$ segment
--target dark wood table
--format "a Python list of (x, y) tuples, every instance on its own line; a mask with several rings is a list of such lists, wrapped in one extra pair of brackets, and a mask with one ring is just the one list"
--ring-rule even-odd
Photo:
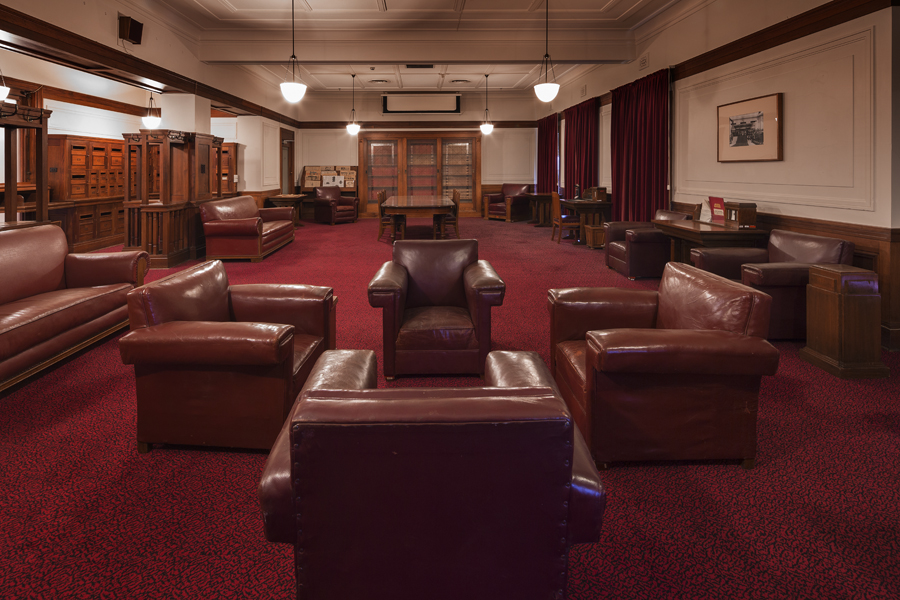
[(579, 217), (580, 224), (579, 233), (579, 237), (574, 243), (577, 245), (586, 245), (586, 225), (595, 226), (600, 226), (603, 222), (611, 220), (612, 201), (598, 201), (582, 199), (576, 200), (566, 200), (560, 199), (561, 207), (574, 210)]
[(282, 194), (274, 196), (269, 196), (266, 200), (277, 207), (282, 207), (291, 206), (295, 207), (294, 216), (294, 224), (295, 228), (305, 226), (300, 220), (302, 207), (303, 202), (308, 200), (312, 203), (312, 197), (306, 194)]
[[(430, 216), (451, 214), (455, 206), (451, 198), (439, 196), (392, 196), (387, 199), (382, 206), (386, 215), (405, 215), (409, 218), (421, 218)], [(444, 238), (444, 220), (440, 219), (440, 238)], [(433, 238), (438, 240), (438, 232), (435, 228)], [(392, 238), (396, 232), (392, 230)]]
[(551, 227), (551, 218), (550, 214), (552, 199), (552, 194), (529, 194), (532, 207), (533, 218), (527, 223), (540, 227)]
[(765, 247), (769, 236), (769, 232), (761, 229), (737, 229), (702, 221), (688, 220), (673, 221), (669, 220), (652, 220), (653, 225), (672, 239), (672, 249), (671, 260), (684, 263), (690, 264), (690, 252), (693, 247)]

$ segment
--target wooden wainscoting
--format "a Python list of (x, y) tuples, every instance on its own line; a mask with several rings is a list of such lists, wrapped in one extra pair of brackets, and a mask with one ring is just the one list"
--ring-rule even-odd
[(240, 196), (250, 196), (255, 199), (259, 208), (264, 208), (264, 203), (266, 198), (281, 194), (280, 189), (276, 188), (276, 189), (257, 191), (242, 191), (237, 194)]

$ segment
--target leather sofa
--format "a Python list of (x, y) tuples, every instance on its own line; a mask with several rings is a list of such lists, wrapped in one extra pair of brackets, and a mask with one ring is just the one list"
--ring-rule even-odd
[(137, 439), (139, 452), (148, 452), (154, 443), (270, 449), (294, 401), (322, 351), (335, 348), (335, 299), (331, 287), (257, 284), (229, 286), (222, 262), (208, 261), (132, 291), (127, 298), (131, 330), (118, 341), (123, 364), (134, 365), (137, 397)]
[(531, 214), (530, 201), (530, 196), (534, 188), (533, 184), (516, 184), (504, 183), (501, 187), (501, 192), (483, 195), (484, 219), (502, 219), (508, 222), (529, 219)]
[(69, 254), (66, 236), (62, 229), (53, 224), (31, 227), (0, 230), (0, 390), (6, 389), (127, 325), (126, 294), (136, 286), (141, 285), (148, 266), (148, 254), (143, 251), (103, 253)]
[(240, 196), (232, 198), (207, 202), (200, 205), (200, 211), (206, 243), (206, 259), (249, 259), (253, 262), (259, 262), (266, 256), (294, 240), (293, 207), (258, 208), (256, 201), (252, 196)]
[(486, 354), (491, 350), (491, 307), (502, 305), (506, 285), (487, 261), (478, 260), (478, 240), (404, 240), (393, 243), (393, 261), (385, 263), (368, 285), (368, 297), (370, 306), (383, 309), (384, 375), (389, 380), (404, 374), (483, 374)]
[(697, 267), (730, 279), (740, 280), (744, 284), (764, 292), (772, 297), (772, 306), (768, 339), (805, 339), (807, 325), (806, 288), (809, 281), (809, 267), (818, 264), (852, 264), (854, 244), (848, 241), (776, 229), (771, 231), (766, 248), (695, 248), (691, 250), (691, 262)]
[(341, 350), (323, 353), (268, 457), (258, 490), (268, 541), (294, 544), (297, 597), (312, 600), (330, 598), (392, 600), (432, 598), (477, 600), (566, 598), (567, 550), (574, 544), (598, 542), (605, 505), (605, 492), (586, 445), (570, 417), (540, 356), (532, 352), (492, 352), (487, 356), (484, 388), (445, 388), (375, 389), (377, 367), (373, 351)]
[[(643, 277), (661, 277), (664, 268), (671, 256), (671, 239), (653, 226), (652, 222), (624, 221), (604, 223), (607, 266), (613, 269), (632, 280)], [(654, 220), (691, 220), (692, 214), (661, 209), (656, 211)]]
[(337, 223), (351, 223), (356, 221), (358, 217), (358, 207), (359, 201), (358, 197), (342, 196), (340, 188), (335, 186), (315, 187), (314, 216), (315, 222), (333, 225)]
[(748, 469), (755, 465), (757, 408), (762, 376), (776, 374), (780, 353), (764, 338), (769, 326), (770, 297), (754, 289), (685, 264), (669, 262), (665, 268), (658, 291), (630, 290), (615, 288), (569, 288), (548, 291), (551, 335), (551, 368), (565, 402), (591, 448), (594, 459), (602, 466), (618, 461), (737, 459)]

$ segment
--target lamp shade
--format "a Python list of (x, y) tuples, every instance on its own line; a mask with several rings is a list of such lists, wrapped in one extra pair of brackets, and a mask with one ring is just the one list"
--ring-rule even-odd
[(354, 122), (347, 125), (346, 128), (349, 134), (353, 135), (357, 135), (359, 133), (360, 129), (360, 125)]
[(292, 82), (284, 82), (280, 84), (281, 91), (284, 97), (288, 102), (295, 103), (300, 101), (305, 94), (307, 87), (305, 84), (291, 81)]
[(538, 99), (544, 102), (550, 102), (557, 96), (560, 85), (556, 83), (543, 83), (533, 86)]
[(491, 133), (494, 127), (492, 123), (482, 123), (480, 126), (482, 133), (486, 135)]
[(6, 86), (0, 86), (0, 101), (4, 101), (8, 96), (10, 92), (10, 88)]
[(154, 129), (158, 127), (161, 121), (161, 118), (157, 116), (149, 115), (142, 117), (142, 121), (145, 127), (149, 129)]

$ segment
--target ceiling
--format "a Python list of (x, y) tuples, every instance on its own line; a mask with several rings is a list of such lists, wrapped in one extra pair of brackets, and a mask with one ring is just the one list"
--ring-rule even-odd
[[(295, 0), (295, 43), (300, 78), (315, 91), (348, 90), (355, 73), (357, 90), (388, 91), (461, 91), (483, 89), (488, 73), (491, 91), (528, 90), (540, 77), (540, 62), (545, 50), (545, 0)], [(291, 53), (291, 0), (158, 0), (197, 44), (199, 59), (209, 64), (241, 65), (273, 83), (290, 76), (286, 66)], [(601, 64), (634, 61), (634, 29), (681, 0), (549, 0), (549, 49), (557, 82), (564, 84)]]

